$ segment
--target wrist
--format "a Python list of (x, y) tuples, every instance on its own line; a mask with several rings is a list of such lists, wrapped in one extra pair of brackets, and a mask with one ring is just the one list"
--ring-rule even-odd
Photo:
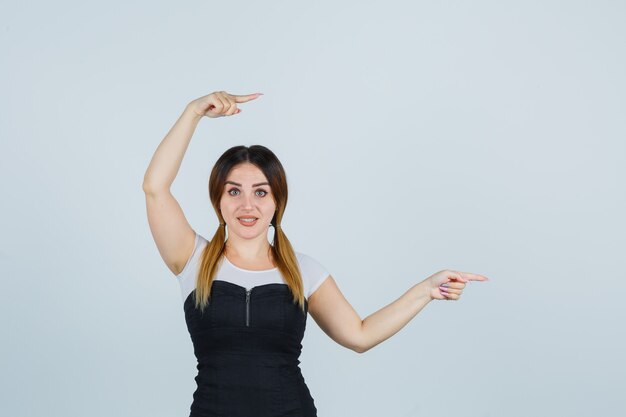
[(428, 278), (421, 282), (421, 285), (423, 285), (425, 297), (427, 297), (427, 301), (429, 302), (434, 300), (435, 299), (432, 295), (432, 289), (431, 280)]
[(199, 114), (193, 109), (192, 104), (193, 103), (189, 103), (185, 108), (183, 112), (183, 117), (195, 122), (199, 122), (199, 121), (203, 116)]
[(431, 288), (428, 279), (414, 285), (409, 291), (411, 295), (412, 302), (419, 302), (424, 303), (424, 302), (428, 303), (434, 299), (431, 295)]

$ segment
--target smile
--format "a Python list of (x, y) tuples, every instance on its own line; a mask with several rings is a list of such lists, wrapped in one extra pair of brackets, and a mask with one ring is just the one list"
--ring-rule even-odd
[(258, 219), (253, 217), (247, 218), (241, 217), (243, 218), (238, 218), (240, 224), (244, 225), (249, 227), (255, 225)]

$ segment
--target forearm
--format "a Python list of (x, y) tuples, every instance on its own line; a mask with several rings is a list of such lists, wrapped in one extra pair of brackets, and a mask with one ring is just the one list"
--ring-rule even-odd
[(426, 281), (422, 281), (412, 287), (399, 298), (376, 312), (365, 318), (362, 322), (362, 341), (361, 354), (375, 346), (394, 335), (402, 328), (426, 306), (432, 299), (430, 295), (430, 290)]
[(157, 148), (148, 167), (144, 177), (143, 188), (145, 192), (153, 190), (169, 189), (175, 179), (193, 134), (201, 117), (187, 106), (181, 115)]

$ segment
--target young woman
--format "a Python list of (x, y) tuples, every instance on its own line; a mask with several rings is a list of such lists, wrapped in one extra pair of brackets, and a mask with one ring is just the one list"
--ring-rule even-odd
[[(342, 294), (332, 276), (315, 258), (294, 250), (281, 226), (288, 195), (285, 170), (273, 152), (261, 145), (232, 147), (219, 157), (210, 174), (208, 192), (220, 225), (210, 241), (200, 235), (190, 226), (170, 190), (197, 124), (203, 116), (214, 118), (239, 114), (238, 105), (258, 98), (260, 94), (234, 95), (219, 91), (191, 101), (155, 152), (145, 175), (143, 187), (145, 193), (149, 225), (160, 254), (180, 283), (186, 321), (198, 363), (197, 386), (190, 409), (190, 417), (219, 416), (237, 417), (292, 416), (312, 417), (317, 415), (317, 409), (299, 368), (299, 359), (308, 313), (331, 339), (345, 347), (362, 354), (397, 333), (432, 300), (459, 300), (467, 281), (488, 281), (486, 276), (450, 270), (439, 271), (409, 289), (398, 299), (362, 320)], [(271, 245), (267, 238), (268, 227), (275, 227)]]

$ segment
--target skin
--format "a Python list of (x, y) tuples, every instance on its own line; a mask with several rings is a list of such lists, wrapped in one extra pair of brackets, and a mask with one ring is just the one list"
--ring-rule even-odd
[[(434, 274), (414, 285), (398, 298), (364, 319), (360, 317), (342, 293), (333, 277), (329, 275), (322, 284), (308, 299), (308, 312), (324, 332), (337, 343), (362, 354), (397, 333), (430, 302), (434, 300), (459, 300), (467, 284), (471, 281), (489, 281), (486, 276), (473, 273), (445, 269)], [(249, 269), (268, 269), (272, 267), (266, 233), (275, 209), (275, 205), (268, 186), (254, 188), (252, 184), (267, 181), (260, 170), (251, 164), (245, 164), (233, 169), (228, 179), (242, 184), (238, 192), (223, 196), (220, 205), (229, 230), (227, 249), (231, 260), (235, 257), (244, 264), (257, 266)], [(188, 106), (195, 118), (232, 116), (241, 112), (236, 105), (258, 98), (260, 94), (238, 96), (219, 91), (192, 101)], [(248, 213), (260, 218), (256, 226), (250, 228), (240, 225), (235, 217)], [(263, 188), (269, 191), (269, 195), (255, 192), (259, 188)], [(228, 192), (232, 187), (228, 186), (224, 192)]]
[(309, 312), (326, 334), (338, 343), (359, 353), (365, 352), (397, 333), (430, 302), (434, 300), (459, 300), (468, 281), (488, 281), (487, 277), (481, 275), (450, 270), (444, 270), (436, 273), (407, 290), (404, 294), (394, 301), (362, 320), (342, 294), (331, 275), (309, 298)]
[[(274, 197), (268, 184), (253, 186), (262, 183), (267, 183), (267, 179), (260, 169), (251, 163), (242, 163), (232, 168), (226, 180), (226, 184), (220, 202), (220, 210), (225, 220), (228, 231), (228, 238), (226, 242), (226, 255), (230, 261), (235, 263), (245, 269), (261, 270), (275, 268), (272, 262), (270, 244), (267, 238), (267, 232), (276, 209)], [(254, 226), (245, 226), (239, 222), (238, 217), (258, 217)], [(228, 183), (233, 181), (241, 186)]]

